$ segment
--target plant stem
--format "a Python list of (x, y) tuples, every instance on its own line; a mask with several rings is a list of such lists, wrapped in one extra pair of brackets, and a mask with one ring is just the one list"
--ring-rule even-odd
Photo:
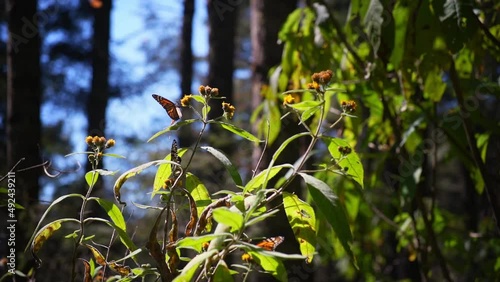
[[(95, 178), (97, 177), (98, 173), (94, 171), (92, 177), (91, 184), (92, 184), (89, 188), (83, 200), (82, 205), (80, 211), (80, 215), (79, 219), (80, 223), (80, 227), (79, 234), (75, 243), (73, 251), (72, 275), (72, 281), (75, 281), (76, 277), (76, 267), (77, 253), (77, 249), (81, 243), (84, 236), (84, 231), (85, 225), (84, 218), (84, 214), (88, 200), (92, 192), (94, 186)], [(95, 169), (94, 167), (93, 170)]]

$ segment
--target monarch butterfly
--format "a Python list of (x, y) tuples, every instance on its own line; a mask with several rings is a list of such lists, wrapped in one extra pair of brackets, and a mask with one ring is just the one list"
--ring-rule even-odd
[(151, 95), (166, 111), (169, 116), (173, 121), (172, 123), (178, 120), (182, 117), (182, 114), (180, 108), (176, 106), (173, 102), (163, 97), (156, 94)]
[(282, 236), (275, 236), (277, 237), (273, 237), (267, 238), (264, 240), (256, 244), (256, 246), (260, 247), (268, 251), (274, 251), (278, 245), (282, 243), (284, 241), (284, 237)]
[[(178, 154), (178, 147), (177, 142), (174, 138), (171, 148), (171, 161), (176, 163), (179, 164), (181, 163), (181, 159), (179, 155)], [(177, 177), (178, 175), (176, 174), (180, 173), (180, 169), (179, 168), (177, 165), (171, 164), (171, 166), (172, 174)]]

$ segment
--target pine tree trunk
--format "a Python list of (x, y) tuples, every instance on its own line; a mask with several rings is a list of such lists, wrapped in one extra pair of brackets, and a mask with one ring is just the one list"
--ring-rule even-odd
[[(185, 94), (189, 94), (193, 91), (191, 90), (193, 75), (193, 56), (192, 45), (193, 23), (195, 5), (194, 0), (185, 0), (184, 3), (183, 19), (181, 39), (181, 64), (180, 68), (181, 80), (181, 99)], [(193, 142), (193, 134), (190, 127), (183, 127), (179, 129), (179, 145), (182, 147), (189, 147)], [(185, 117), (189, 118), (190, 112), (185, 113)]]
[[(37, 17), (37, 0), (7, 0), (6, 9), (8, 17), (7, 70), (7, 155), (8, 170), (21, 160), (19, 166), (14, 169), (15, 176), (11, 176), (15, 183), (9, 180), (8, 184), (14, 184), (15, 194), (16, 202), (27, 209), (22, 212), (17, 209), (15, 218), (7, 217), (17, 221), (16, 225), (15, 248), (18, 254), (16, 268), (25, 272), (22, 252), (32, 230), (34, 209), (39, 197), (39, 178), (42, 171), (40, 167), (32, 168), (41, 163), (41, 121), (40, 116), (41, 96), (40, 39), (38, 26), (36, 21)], [(25, 168), (29, 168), (23, 171), (17, 171)]]
[[(235, 44), (238, 10), (238, 5), (231, 5), (231, 1), (222, 1), (210, 0), (207, 2), (208, 8), (209, 30), (209, 71), (207, 81), (207, 85), (218, 88), (221, 95), (227, 98), (226, 100), (232, 103), (233, 83)], [(212, 100), (211, 107), (210, 118), (220, 117), (223, 113), (221, 106), (221, 100)]]

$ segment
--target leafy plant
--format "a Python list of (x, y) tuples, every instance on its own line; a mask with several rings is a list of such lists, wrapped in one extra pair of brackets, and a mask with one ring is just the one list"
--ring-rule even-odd
[[(285, 92), (283, 107), (289, 110), (288, 114), (294, 115), (307, 131), (293, 136), (286, 140), (274, 154), (266, 169), (254, 174), (250, 180), (244, 183), (237, 168), (224, 153), (210, 146), (201, 146), (202, 137), (208, 125), (220, 127), (256, 145), (263, 141), (252, 134), (228, 122), (235, 113), (235, 107), (223, 102), (224, 117), (208, 120), (209, 99), (221, 99), (216, 88), (200, 86), (198, 95), (186, 95), (181, 101), (182, 107), (192, 109), (197, 118), (178, 122), (155, 134), (149, 142), (161, 135), (188, 125), (201, 124), (197, 141), (193, 147), (188, 149), (178, 148), (177, 142), (173, 140), (169, 156), (161, 160), (154, 160), (135, 167), (118, 176), (113, 187), (116, 203), (105, 199), (91, 196), (92, 190), (99, 176), (109, 176), (115, 173), (95, 168), (103, 157), (120, 157), (104, 152), (115, 144), (114, 139), (107, 140), (103, 137), (87, 137), (87, 143), (93, 150), (86, 153), (94, 169), (86, 174), (85, 178), (89, 187), (86, 195), (74, 194), (65, 195), (55, 200), (43, 215), (32, 237), (31, 250), (36, 259), (44, 242), (60, 229), (70, 228), (72, 222), (78, 227), (65, 238), (73, 240), (76, 255), (78, 248), (84, 247), (89, 250), (88, 256), (80, 259), (84, 267), (85, 281), (108, 278), (113, 274), (116, 281), (130, 281), (137, 278), (151, 276), (167, 281), (231, 280), (233, 275), (240, 273), (246, 278), (252, 272), (260, 268), (281, 281), (287, 281), (287, 274), (282, 259), (301, 259), (311, 263), (316, 252), (318, 223), (315, 213), (319, 211), (337, 234), (341, 244), (355, 266), (356, 262), (351, 247), (353, 239), (343, 204), (329, 185), (314, 174), (335, 173), (353, 181), (356, 185), (363, 187), (363, 168), (359, 158), (347, 141), (329, 135), (337, 123), (356, 112), (356, 103), (352, 101), (343, 101), (341, 112), (336, 121), (328, 125), (325, 118), (329, 110), (329, 99), (344, 89), (328, 88), (332, 75), (332, 71), (323, 71), (312, 76), (312, 80), (307, 89)], [(122, 199), (122, 188), (132, 177), (153, 166), (158, 167), (151, 191), (151, 203), (159, 201), (159, 205), (144, 205), (134, 204), (136, 208), (145, 209), (156, 214), (156, 218), (148, 233), (148, 240), (144, 247), (137, 247), (130, 236), (123, 214), (126, 204)], [(237, 189), (233, 191), (224, 190), (211, 195), (202, 181), (190, 171), (193, 158), (200, 150), (204, 150), (216, 158), (226, 169)], [(271, 237), (255, 242), (256, 238), (249, 238), (246, 231), (254, 225), (275, 215), (278, 209), (284, 209), (291, 227), (297, 238)], [(103, 247), (91, 241), (94, 235), (87, 232), (87, 225), (105, 222), (110, 228), (111, 243), (117, 236), (128, 251), (126, 256), (112, 259), (108, 253), (101, 253)], [(83, 199), (79, 218), (61, 218), (40, 226), (54, 205), (73, 197)], [(304, 155), (294, 164), (275, 165), (275, 161), (293, 140), (308, 137), (310, 141)], [(331, 155), (325, 162), (318, 164), (314, 170), (304, 170), (305, 161), (312, 155), (317, 143), (324, 143)], [(308, 201), (286, 191), (295, 177), (300, 177), (307, 186), (312, 200)], [(106, 212), (110, 219), (93, 217), (84, 218), (88, 201), (96, 201)], [(299, 242), (301, 254), (286, 254), (274, 250), (284, 240), (295, 240)], [(234, 251), (242, 251), (241, 262), (228, 266), (224, 260)], [(142, 263), (136, 255), (146, 250), (154, 262), (154, 266)], [(296, 104), (290, 93), (309, 93), (308, 99)], [(269, 181), (281, 171), (289, 172), (277, 182), (276, 187), (269, 187)], [(186, 249), (193, 250), (187, 264), (182, 265), (181, 251)], [(269, 203), (280, 195), (283, 203), (269, 208)], [(75, 279), (78, 258), (73, 255), (73, 279)], [(182, 218), (187, 218), (185, 229), (180, 228)], [(180, 161), (187, 156), (187, 162)]]

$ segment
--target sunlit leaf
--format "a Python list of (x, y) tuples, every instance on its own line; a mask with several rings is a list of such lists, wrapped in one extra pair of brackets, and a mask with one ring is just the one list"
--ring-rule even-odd
[(121, 275), (122, 276), (126, 276), (130, 274), (131, 272), (131, 270), (129, 266), (119, 264), (114, 261), (112, 261), (108, 263), (108, 265), (112, 271), (113, 271)]
[(170, 126), (165, 129), (158, 132), (153, 135), (147, 142), (149, 142), (162, 135), (168, 132), (173, 131), (174, 131), (185, 125), (188, 125), (197, 121), (199, 121), (196, 119), (190, 119), (186, 120), (183, 120), (176, 123)]
[(232, 211), (225, 207), (221, 207), (213, 210), (213, 216), (215, 220), (219, 223), (223, 224), (230, 227), (232, 232), (235, 232), (239, 230), (243, 227), (243, 217), (241, 213), (234, 211)]
[(44, 243), (52, 236), (54, 232), (61, 228), (61, 223), (69, 220), (57, 220), (55, 221), (50, 223), (46, 225), (39, 230), (34, 238), (32, 245), (32, 251), (34, 254), (38, 253), (38, 252)]
[(248, 182), (244, 188), (244, 192), (248, 192), (252, 191), (256, 189), (259, 189), (266, 188), (261, 186), (278, 174), (281, 170), (282, 169), (286, 167), (290, 167), (290, 165), (278, 165), (280, 166), (275, 166), (270, 169), (267, 169), (262, 171)]
[(347, 175), (351, 176), (354, 181), (360, 184), (363, 189), (364, 186), (364, 170), (360, 159), (354, 149), (345, 157), (341, 159), (342, 156), (338, 149), (339, 146), (344, 147), (351, 147), (349, 143), (342, 139), (330, 137), (322, 137), (322, 138), (328, 147), (328, 150), (333, 158), (337, 160), (340, 160), (338, 164), (346, 173)]
[(353, 239), (349, 224), (344, 210), (338, 201), (337, 197), (326, 183), (310, 175), (303, 173), (298, 173), (305, 181), (308, 185), (308, 190), (314, 202), (318, 209), (328, 221), (329, 224), (331, 225), (343, 247), (352, 259), (354, 265), (357, 267), (356, 260), (352, 251), (351, 246)]
[(291, 228), (299, 244), (302, 255), (307, 256), (307, 262), (311, 264), (314, 255), (316, 243), (316, 219), (314, 209), (307, 203), (301, 200), (297, 195), (284, 192), (283, 195), (283, 202), (286, 215)]
[(234, 280), (228, 267), (224, 260), (223, 260), (218, 264), (213, 277), (213, 281), (234, 281)]
[(101, 266), (106, 266), (107, 263), (105, 258), (101, 253), (101, 252), (94, 247), (90, 245), (86, 244), (85, 246), (90, 249), (94, 257), (95, 262)]
[(161, 164), (167, 163), (171, 163), (171, 162), (163, 160), (155, 160), (157, 161), (152, 161), (141, 165), (131, 169), (121, 175), (116, 181), (114, 185), (113, 191), (114, 191), (115, 198), (120, 204), (125, 205), (125, 203), (121, 201), (121, 195), (120, 191), (124, 183), (130, 178), (138, 174), (151, 166)]
[(186, 188), (192, 196), (196, 203), (197, 209), (199, 216), (203, 211), (212, 201), (210, 197), (210, 194), (204, 184), (200, 180), (199, 178), (192, 174), (189, 171), (186, 175)]
[(194, 276), (197, 271), (200, 264), (208, 259), (217, 253), (217, 250), (209, 250), (211, 251), (204, 252), (195, 256), (183, 269), (180, 275), (176, 277), (173, 281), (178, 282), (193, 281)]
[(124, 230), (126, 230), (126, 224), (123, 216), (119, 208), (112, 202), (102, 198), (97, 198), (95, 199), (99, 204), (106, 212), (116, 226)]
[(304, 101), (294, 104), (288, 104), (288, 106), (297, 110), (301, 112), (309, 110), (316, 108), (325, 102), (321, 101)]
[(279, 281), (283, 281), (284, 282), (288, 281), (287, 272), (283, 264), (279, 258), (272, 256), (266, 255), (260, 252), (250, 251), (247, 253), (250, 254), (254, 262), (259, 265), (267, 272)]
[[(172, 176), (172, 164), (176, 163), (171, 161), (171, 154), (170, 154), (165, 157), (165, 159), (163, 159), (167, 162), (162, 164), (158, 167), (157, 173), (156, 173), (153, 185), (153, 193), (151, 194), (151, 198), (153, 198), (164, 185), (166, 180), (170, 177)], [(178, 150), (177, 153), (178, 156), (181, 157), (187, 152), (187, 149), (183, 148)]]
[(95, 171), (90, 171), (85, 174), (85, 179), (89, 187), (93, 187), (97, 181), (99, 177), (99, 173)]
[[(33, 233), (25, 249), (25, 251), (27, 251), (33, 243), (33, 241), (36, 236), (41, 229), (39, 229), (40, 226), (44, 220), (47, 215), (55, 205), (59, 204), (62, 201), (66, 199), (75, 197), (79, 198), (83, 200), (84, 196), (83, 195), (74, 193), (75, 194), (70, 194), (61, 196), (53, 201), (52, 202), (41, 217), (34, 231), (38, 230), (38, 232), (37, 233)], [(69, 221), (74, 221), (79, 223), (79, 221), (75, 219), (66, 220)]]
[(202, 251), (202, 247), (204, 243), (209, 242), (214, 239), (220, 237), (227, 237), (232, 235), (230, 233), (226, 233), (224, 234), (218, 234), (214, 235), (214, 234), (205, 235), (194, 237), (185, 237), (179, 240), (176, 244), (177, 247), (182, 248), (187, 248), (196, 250), (199, 254)]
[(212, 121), (209, 123), (217, 124), (221, 126), (223, 128), (241, 137), (253, 142), (260, 142), (262, 141), (255, 136), (243, 129), (236, 126), (232, 124), (218, 121)]

